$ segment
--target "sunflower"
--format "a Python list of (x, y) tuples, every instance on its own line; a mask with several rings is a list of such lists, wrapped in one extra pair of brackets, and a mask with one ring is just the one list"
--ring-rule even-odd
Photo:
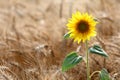
[(96, 28), (95, 27), (98, 22), (95, 21), (93, 17), (94, 16), (89, 15), (86, 13), (83, 14), (77, 11), (75, 14), (72, 14), (72, 19), (71, 17), (68, 21), (67, 28), (69, 31), (68, 33), (70, 34), (70, 38), (73, 38), (76, 43), (77, 40), (78, 44), (82, 41), (83, 42), (84, 42), (88, 40), (90, 40), (90, 38), (96, 36)]

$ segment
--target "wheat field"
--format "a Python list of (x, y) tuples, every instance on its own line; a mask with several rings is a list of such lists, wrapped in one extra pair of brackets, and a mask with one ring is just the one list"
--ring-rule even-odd
[[(72, 69), (68, 71), (63, 73), (61, 70), (61, 66), (64, 59), (68, 52), (72, 51), (77, 49), (75, 48), (79, 48), (77, 43), (73, 43), (73, 40), (65, 40), (64, 41), (63, 36), (67, 31), (66, 27), (67, 19), (71, 17), (71, 14), (78, 10), (78, 11), (83, 12), (87, 12), (93, 15), (99, 20), (99, 24), (97, 25), (97, 29), (98, 33), (96, 37), (92, 39), (89, 43), (89, 47), (90, 46), (94, 44), (98, 44), (103, 47), (106, 52), (108, 53), (109, 57), (108, 59), (104, 59), (103, 57), (99, 56), (91, 55), (90, 62), (91, 73), (96, 70), (100, 70), (105, 67), (108, 71), (110, 74), (112, 80), (120, 80), (120, 21), (120, 0), (66, 0), (0, 0), (0, 80), (86, 80), (86, 70), (85, 63), (82, 63), (76, 66)], [(85, 45), (81, 44), (82, 50), (80, 48), (79, 54), (83, 55), (84, 50), (84, 46)], [(97, 74), (93, 76), (92, 80), (100, 80), (98, 79)]]

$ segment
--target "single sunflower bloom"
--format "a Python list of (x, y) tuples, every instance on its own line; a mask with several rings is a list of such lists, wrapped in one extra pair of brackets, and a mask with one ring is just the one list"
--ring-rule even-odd
[(68, 33), (70, 34), (70, 38), (73, 38), (76, 43), (77, 40), (78, 44), (82, 41), (83, 42), (84, 42), (88, 40), (90, 40), (90, 38), (96, 36), (96, 28), (95, 27), (98, 22), (95, 21), (93, 16), (86, 14), (88, 13), (83, 14), (79, 12), (74, 13), (76, 14), (72, 14), (72, 19), (71, 17), (68, 21), (67, 28), (69, 31)]

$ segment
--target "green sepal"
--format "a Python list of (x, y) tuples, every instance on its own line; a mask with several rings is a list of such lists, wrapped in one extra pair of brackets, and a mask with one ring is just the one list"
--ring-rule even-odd
[(108, 71), (104, 68), (100, 71), (99, 76), (100, 74), (100, 80), (110, 80), (110, 77)]
[(100, 56), (108, 57), (108, 54), (98, 45), (94, 45), (93, 47), (89, 48), (89, 52), (95, 54), (102, 55)]
[(69, 38), (71, 33), (67, 33), (64, 35), (64, 39), (68, 39)]
[(98, 22), (98, 19), (96, 18), (94, 18), (94, 21)]
[(72, 52), (68, 54), (64, 60), (62, 66), (62, 70), (63, 72), (68, 70), (72, 68), (76, 65), (81, 61), (82, 61), (83, 57), (82, 59), (82, 56), (78, 56), (76, 52)]

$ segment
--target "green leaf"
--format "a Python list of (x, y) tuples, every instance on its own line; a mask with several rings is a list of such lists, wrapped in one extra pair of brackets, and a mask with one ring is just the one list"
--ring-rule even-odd
[(108, 55), (100, 46), (96, 45), (92, 46), (94, 47), (89, 48), (89, 52), (95, 54), (102, 55), (100, 56), (108, 57)]
[(82, 61), (82, 56), (78, 56), (76, 52), (72, 52), (68, 54), (64, 60), (62, 66), (62, 71), (66, 71), (72, 68), (76, 65), (81, 61)]
[(103, 68), (100, 72), (99, 76), (100, 74), (100, 80), (110, 80), (109, 74), (105, 68)]
[(68, 39), (69, 38), (71, 33), (67, 33), (64, 35), (64, 39)]

